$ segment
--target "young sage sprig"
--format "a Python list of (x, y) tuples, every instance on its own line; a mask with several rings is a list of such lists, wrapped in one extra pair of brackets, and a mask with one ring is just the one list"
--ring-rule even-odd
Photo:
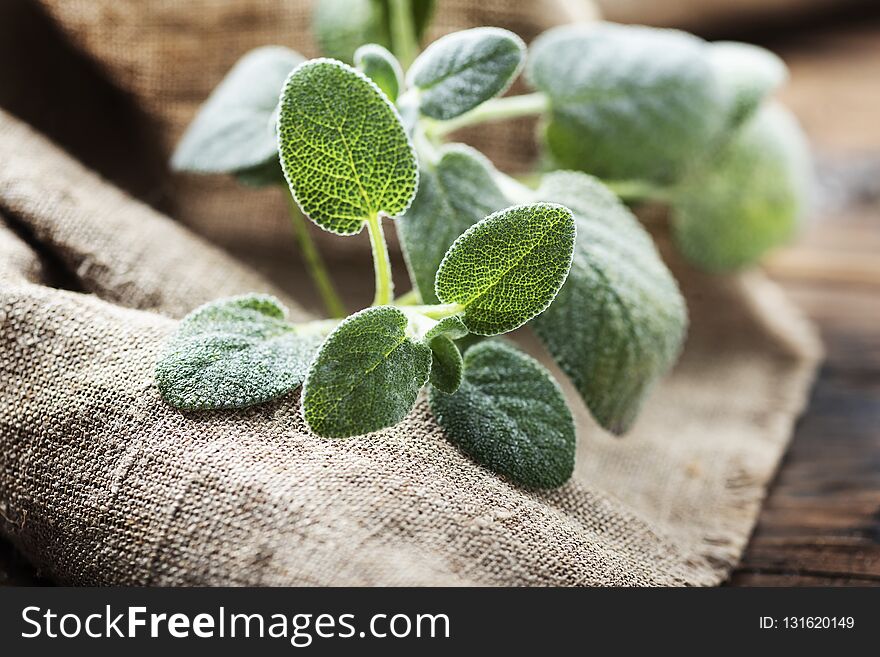
[[(678, 358), (687, 328), (686, 303), (648, 233), (617, 196), (668, 203), (673, 236), (684, 256), (705, 269), (720, 270), (745, 266), (792, 233), (809, 183), (806, 148), (794, 120), (767, 99), (787, 75), (782, 61), (760, 48), (732, 43), (711, 44), (677, 31), (600, 24), (554, 29), (538, 38), (529, 56), (518, 36), (498, 28), (479, 28), (446, 35), (418, 55), (415, 50), (432, 3), (401, 0), (318, 1), (314, 15), (318, 41), (334, 59), (294, 60), (291, 51), (266, 49), (245, 58), (207, 103), (174, 159), (180, 169), (228, 172), (257, 184), (284, 182), (296, 207), (319, 228), (343, 236), (369, 230), (377, 289), (372, 306), (339, 321), (290, 325), (278, 301), (259, 295), (222, 300), (196, 310), (181, 323), (155, 370), (162, 397), (182, 409), (229, 409), (263, 402), (302, 387), (300, 402), (304, 422), (319, 436), (341, 438), (374, 432), (396, 424), (409, 414), (427, 385), (429, 408), (449, 439), (475, 461), (523, 486), (545, 488), (562, 485), (574, 471), (576, 430), (560, 386), (543, 366), (497, 336), (530, 324), (601, 426), (618, 434), (631, 428), (649, 391)], [(444, 140), (462, 127), (526, 116), (539, 116), (546, 162), (573, 170), (542, 173), (529, 188), (498, 171), (481, 152)], [(395, 299), (383, 223), (396, 227), (413, 290)], [(503, 96), (525, 65), (533, 92)]]

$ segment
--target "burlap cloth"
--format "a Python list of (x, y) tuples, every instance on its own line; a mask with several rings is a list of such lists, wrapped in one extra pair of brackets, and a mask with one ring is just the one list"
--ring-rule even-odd
[[(349, 440), (322, 440), (306, 432), (297, 411), (298, 393), (247, 411), (201, 414), (180, 413), (160, 401), (151, 376), (155, 359), (176, 318), (206, 299), (248, 291), (273, 291), (303, 317), (295, 300), (307, 285), (295, 279), (289, 255), (278, 266), (277, 288), (186, 228), (116, 188), (8, 113), (0, 113), (0, 403), (0, 524), (4, 533), (47, 577), (70, 584), (266, 584), (709, 585), (723, 580), (742, 552), (766, 488), (805, 400), (820, 352), (810, 327), (761, 274), (711, 278), (684, 267), (665, 249), (688, 299), (692, 324), (683, 359), (652, 395), (633, 433), (619, 440), (600, 431), (575, 399), (579, 438), (576, 470), (571, 482), (555, 492), (525, 491), (480, 468), (444, 439), (423, 402), (396, 428)], [(43, 4), (147, 114), (167, 150), (202, 98), (243, 50), (264, 43), (283, 43), (313, 52), (301, 38), (306, 8), (287, 0), (157, 2), (44, 0)], [(272, 260), (271, 249), (291, 246), (285, 223), (252, 210), (278, 192), (235, 192), (224, 182), (174, 178), (163, 194), (190, 227), (220, 244), (235, 244), (253, 259)], [(437, 29), (480, 23), (508, 25), (528, 37), (561, 15), (524, 3), (446, 2)], [(481, 146), (513, 157), (514, 149), (487, 134)], [(220, 208), (206, 191), (212, 189), (233, 207)], [(351, 266), (353, 279), (366, 279), (362, 263)], [(118, 168), (131, 171), (133, 153)]]

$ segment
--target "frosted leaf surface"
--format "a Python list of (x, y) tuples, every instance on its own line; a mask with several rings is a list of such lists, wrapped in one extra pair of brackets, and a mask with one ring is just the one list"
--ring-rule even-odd
[(611, 192), (592, 177), (579, 172), (557, 172), (545, 176), (536, 194), (537, 198), (562, 203), (572, 211), (577, 228), (577, 241), (568, 278), (551, 306), (533, 322), (534, 328), (564, 372), (568, 375), (598, 422), (615, 433), (623, 432), (631, 426), (649, 389), (677, 358), (683, 341), (687, 320), (685, 304), (674, 279), (660, 258), (650, 236), (635, 217)]
[(302, 383), (312, 358), (324, 337), (319, 333), (304, 334), (285, 320), (286, 311), (275, 298), (265, 295), (248, 295), (211, 302), (198, 308), (183, 319), (167, 345), (155, 368), (156, 381), (163, 398), (175, 407), (190, 410), (203, 410), (240, 408), (268, 401), (294, 389)]
[(377, 44), (368, 44), (358, 48), (354, 55), (355, 66), (359, 69), (379, 87), (392, 102), (396, 100), (403, 86), (403, 74), (399, 62), (388, 50)]
[(445, 335), (439, 335), (427, 341), (432, 351), (432, 362), (430, 376), (430, 383), (439, 390), (446, 393), (454, 393), (461, 384), (463, 371), (463, 362), (461, 353), (455, 343)]
[(571, 212), (563, 206), (549, 203), (538, 203), (511, 207), (492, 214), (470, 228), (455, 241), (440, 264), (435, 281), (435, 293), (442, 303), (462, 305), (461, 319), (470, 331), (482, 335), (494, 335), (514, 330), (547, 308), (566, 279), (571, 263), (575, 239), (575, 227)]
[(467, 146), (456, 144), (443, 147), (437, 164), (422, 161), (418, 192), (410, 208), (396, 223), (405, 258), (414, 283), (425, 303), (437, 303), (437, 298), (434, 289), (435, 276), (446, 251), (463, 232), (488, 215), (505, 207), (509, 204), (495, 183), (493, 167), (481, 153)]
[(401, 310), (387, 305), (365, 309), (344, 320), (322, 345), (308, 372), (303, 391), (303, 415), (310, 428), (322, 437), (345, 437), (364, 434), (391, 426), (401, 421), (413, 407), (419, 391), (428, 380), (433, 352), (428, 346), (411, 338), (408, 333), (408, 319)]
[(284, 174), (303, 213), (325, 230), (340, 234), (354, 234), (360, 232), (367, 218), (381, 213), (391, 217), (401, 214), (407, 209), (416, 191), (418, 174), (415, 154), (395, 108), (375, 84), (359, 71), (335, 60), (318, 59), (305, 62), (292, 72), (284, 86), (279, 121), (279, 148)]
[(520, 72), (525, 58), (525, 45), (519, 37), (511, 32), (495, 27), (481, 27), (448, 34), (433, 42), (414, 62), (408, 73), (409, 84), (418, 89), (421, 113), (434, 119), (449, 120), (504, 92)]
[(206, 101), (185, 133), (172, 158), (172, 165), (175, 169), (205, 173), (230, 173), (272, 165), (277, 170), (278, 149), (275, 124), (279, 95), (288, 74), (305, 59), (294, 51), (278, 46), (269, 46), (250, 51), (235, 65)]
[(473, 347), (466, 352), (464, 359), (464, 378), (458, 390), (450, 395), (432, 388), (429, 399), (432, 412), (450, 440), (477, 462), (521, 485), (538, 488), (552, 488), (564, 484), (572, 474), (575, 457), (575, 429), (572, 417), (559, 386), (538, 362), (507, 344), (497, 341), (487, 341)]
[(533, 43), (527, 71), (529, 83), (547, 94), (551, 102), (551, 116), (544, 129), (545, 142), (558, 168), (578, 169), (608, 179), (639, 179), (667, 183), (677, 180), (702, 154), (721, 129), (723, 100), (707, 56), (707, 44), (697, 38), (679, 31), (599, 23), (591, 25), (559, 27), (546, 32)]

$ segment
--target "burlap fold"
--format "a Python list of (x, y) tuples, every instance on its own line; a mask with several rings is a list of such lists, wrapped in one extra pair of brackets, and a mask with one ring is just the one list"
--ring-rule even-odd
[(692, 312), (691, 336), (682, 362), (652, 397), (634, 432), (622, 440), (603, 434), (581, 411), (576, 471), (572, 482), (556, 492), (536, 493), (520, 489), (476, 465), (445, 440), (423, 402), (396, 428), (349, 440), (321, 440), (302, 427), (296, 393), (269, 405), (238, 412), (195, 414), (177, 412), (160, 401), (152, 377), (153, 363), (178, 314), (209, 297), (271, 287), (165, 218), (109, 186), (9, 116), (0, 116), (0, 152), (28, 153), (27, 162), (0, 169), (0, 207), (14, 227), (74, 273), (80, 293), (43, 286), (39, 258), (7, 227), (3, 228), (0, 297), (0, 491), (3, 531), (44, 573), (61, 582), (79, 584), (645, 584), (713, 584), (722, 579), (741, 552), (769, 478), (804, 399), (817, 354), (808, 329), (772, 286), (758, 276), (716, 280), (691, 273), (685, 285)]
[[(249, 291), (270, 291), (282, 297), (297, 318), (306, 316), (296, 303), (305, 287), (286, 271), (271, 284), (187, 229), (115, 188), (14, 118), (0, 112), (0, 442), (0, 528), (41, 571), (58, 582), (77, 584), (288, 584), (705, 585), (722, 581), (743, 550), (767, 485), (804, 401), (820, 352), (809, 325), (758, 272), (739, 277), (709, 277), (677, 262), (673, 249), (663, 248), (687, 297), (692, 323), (684, 355), (672, 374), (657, 387), (631, 435), (616, 440), (597, 427), (573, 394), (578, 424), (577, 466), (572, 482), (557, 491), (538, 493), (520, 489), (472, 462), (446, 441), (423, 402), (396, 428), (349, 440), (321, 440), (304, 429), (297, 409), (298, 393), (247, 411), (201, 414), (180, 413), (161, 402), (151, 375), (158, 351), (180, 315), (208, 299)], [(242, 51), (266, 43), (284, 43), (308, 53), (306, 4), (281, 0), (108, 1), (39, 0), (55, 20), (149, 116), (167, 153), (201, 101)], [(261, 262), (288, 262), (291, 242), (276, 190), (245, 192), (226, 181), (172, 177), (167, 189), (175, 217), (215, 243), (246, 251)], [(577, 2), (506, 3), (462, 1), (442, 3), (437, 31), (479, 24), (503, 24), (528, 37), (583, 10)], [(510, 131), (504, 126), (480, 134), (479, 144), (503, 164), (528, 161), (531, 127)], [(337, 238), (324, 244), (363, 249), (361, 242)]]

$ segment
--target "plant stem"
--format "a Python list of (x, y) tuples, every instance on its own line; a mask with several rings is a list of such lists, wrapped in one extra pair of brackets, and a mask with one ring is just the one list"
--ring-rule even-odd
[(393, 294), (393, 283), (390, 259), (381, 223), (382, 217), (377, 214), (371, 214), (366, 221), (371, 242), (375, 274), (376, 288), (373, 306), (388, 305), (392, 302)]
[(391, 41), (392, 48), (403, 69), (407, 70), (417, 56), (419, 49), (412, 13), (411, 0), (389, 0)]
[(292, 226), (308, 272), (316, 288), (328, 314), (335, 318), (343, 318), (347, 315), (347, 311), (338, 294), (329, 275), (325, 264), (316, 247), (306, 224), (306, 219), (300, 211), (288, 188), (287, 195)]
[(421, 297), (417, 290), (414, 288), (394, 300), (394, 305), (399, 306), (413, 306), (421, 303)]
[(434, 138), (439, 138), (462, 128), (492, 121), (504, 120), (540, 114), (549, 109), (549, 99), (544, 93), (540, 92), (492, 99), (472, 110), (447, 121), (434, 121), (430, 123), (427, 132)]
[(507, 199), (512, 202), (518, 204), (534, 202), (535, 198), (535, 191), (518, 180), (498, 170), (495, 176), (495, 181), (499, 188)]
[(443, 304), (415, 306), (410, 307), (410, 310), (420, 313), (430, 318), (438, 320), (457, 314), (464, 310), (466, 307), (465, 305), (455, 303)]
[(671, 199), (673, 191), (669, 188), (660, 186), (650, 182), (641, 180), (602, 180), (602, 183), (618, 196), (625, 202), (656, 201), (667, 201)]

